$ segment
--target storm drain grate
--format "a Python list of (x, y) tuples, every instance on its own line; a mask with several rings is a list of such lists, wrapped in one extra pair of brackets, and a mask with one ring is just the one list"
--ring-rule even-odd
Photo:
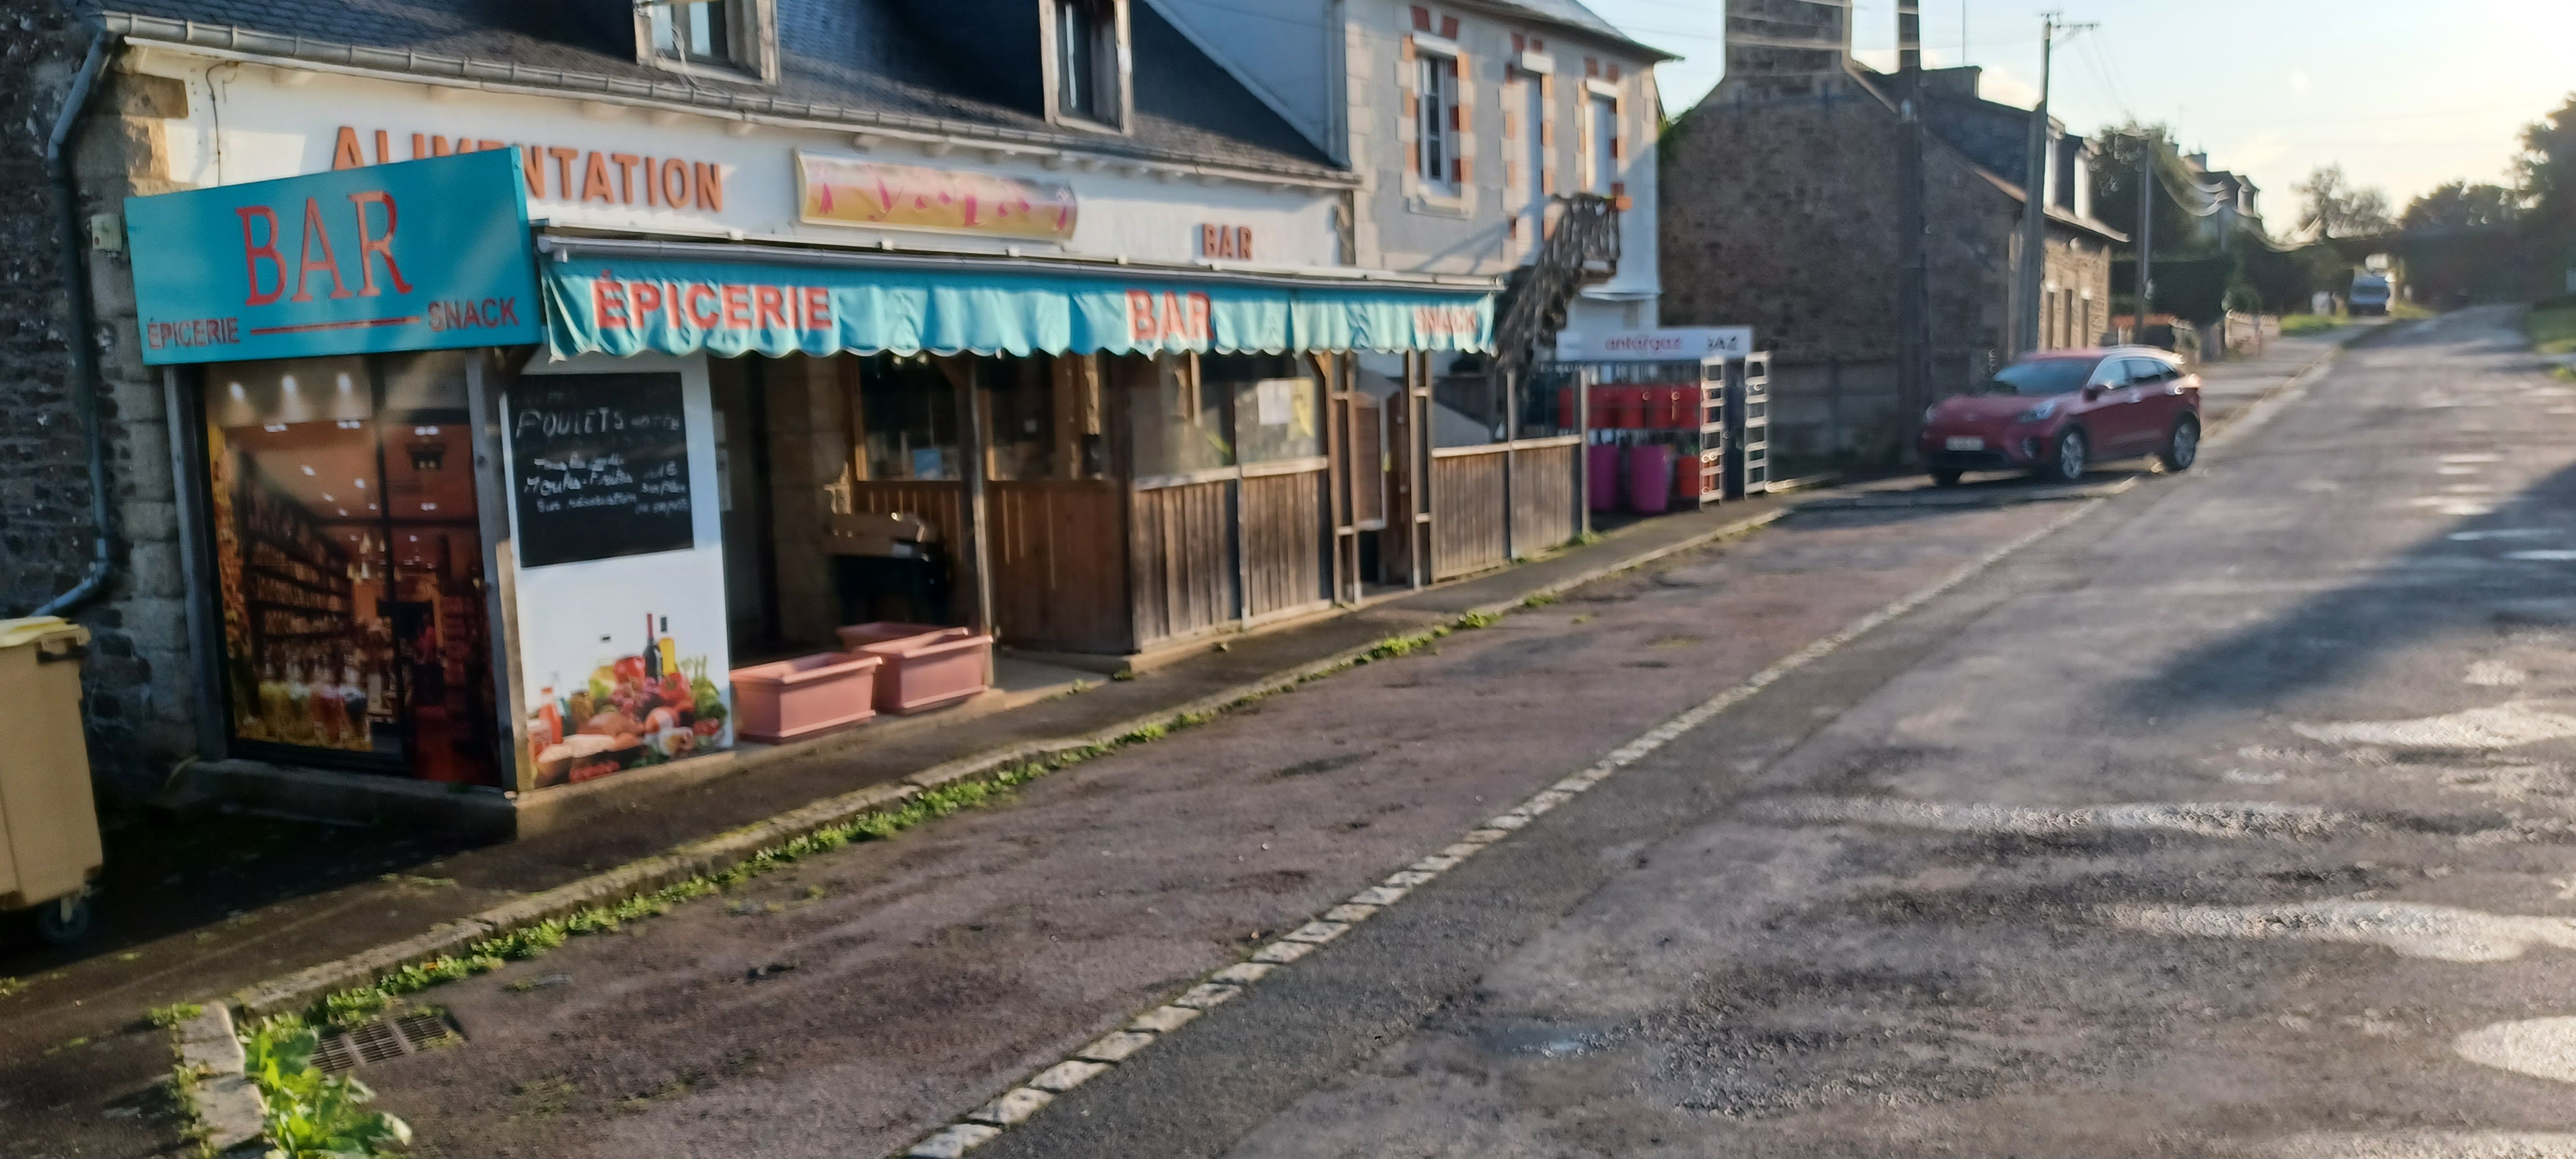
[(331, 1034), (317, 1041), (313, 1062), (327, 1073), (344, 1073), (365, 1064), (380, 1063), (406, 1055), (463, 1041), (463, 1035), (443, 1014), (422, 1012), (363, 1024), (344, 1032)]

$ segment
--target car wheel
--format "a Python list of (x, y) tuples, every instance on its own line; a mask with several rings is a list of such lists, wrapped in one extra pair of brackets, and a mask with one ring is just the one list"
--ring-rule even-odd
[(2041, 465), (2037, 475), (2046, 481), (2062, 483), (2080, 482), (2089, 463), (2089, 444), (2083, 431), (2079, 428), (2069, 427), (2056, 438), (2050, 458)]
[(38, 937), (48, 945), (66, 945), (79, 941), (89, 931), (93, 914), (90, 900), (85, 894), (47, 902), (36, 908), (35, 929)]
[(1936, 469), (1929, 472), (1930, 477), (1934, 485), (1938, 487), (1954, 487), (1960, 482), (1963, 472), (1959, 470), (1945, 469)]
[(2195, 463), (2200, 439), (2200, 428), (2197, 419), (2187, 415), (2177, 422), (2169, 436), (2166, 446), (2158, 455), (2166, 470), (2177, 472), (2187, 470)]

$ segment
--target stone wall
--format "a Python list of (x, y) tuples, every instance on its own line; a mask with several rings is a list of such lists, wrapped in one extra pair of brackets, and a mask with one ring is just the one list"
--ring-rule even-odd
[[(123, 197), (175, 189), (163, 170), (162, 118), (185, 116), (189, 94), (178, 81), (129, 75), (111, 66), (99, 76), (88, 119), (71, 144), (83, 245), (88, 246), (87, 276), (95, 309), (100, 416), (105, 430), (116, 577), (105, 593), (76, 615), (95, 635), (84, 679), (94, 778), (109, 801), (131, 801), (159, 789), (175, 764), (197, 751), (197, 706), (165, 396), (159, 372), (141, 365), (120, 209)], [(78, 582), (94, 553), (86, 440), (67, 336), (69, 305), (56, 235), (52, 187), (43, 174), (43, 147), (86, 48), (90, 32), (50, 5), (18, 5), (17, 27), (0, 49), (0, 120), (7, 178), (0, 182), (0, 293), (11, 297), (0, 311), (0, 577), (0, 613), (22, 615)]]
[[(1679, 121), (1664, 141), (1662, 240), (1665, 325), (1753, 325), (1761, 345), (1775, 353), (1776, 442), (1792, 457), (1880, 462), (1905, 455), (1912, 416), (1896, 395), (1900, 190), (1895, 159), (1904, 124), (1890, 104), (1849, 77), (1813, 95), (1780, 98), (1754, 85), (1725, 85)], [(2004, 353), (2013, 241), (2020, 206), (1936, 137), (1926, 143), (1924, 184), (1934, 396), (1966, 390)]]

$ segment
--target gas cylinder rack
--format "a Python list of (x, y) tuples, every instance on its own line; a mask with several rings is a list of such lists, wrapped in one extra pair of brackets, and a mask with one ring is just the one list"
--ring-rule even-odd
[[(1713, 356), (1698, 360), (1549, 362), (1533, 368), (1533, 381), (1579, 382), (1583, 398), (1581, 432), (1586, 436), (1585, 488), (1591, 513), (1625, 511), (1649, 516), (1678, 508), (1693, 509), (1722, 500), (1727, 441), (1727, 359)], [(1574, 428), (1577, 389), (1559, 385), (1557, 402), (1562, 425)]]

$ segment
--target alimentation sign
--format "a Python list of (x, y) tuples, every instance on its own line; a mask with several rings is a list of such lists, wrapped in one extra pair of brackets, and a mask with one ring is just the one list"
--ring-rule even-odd
[(496, 150), (127, 199), (126, 213), (144, 358), (149, 365), (536, 343), (543, 334), (516, 150)]

